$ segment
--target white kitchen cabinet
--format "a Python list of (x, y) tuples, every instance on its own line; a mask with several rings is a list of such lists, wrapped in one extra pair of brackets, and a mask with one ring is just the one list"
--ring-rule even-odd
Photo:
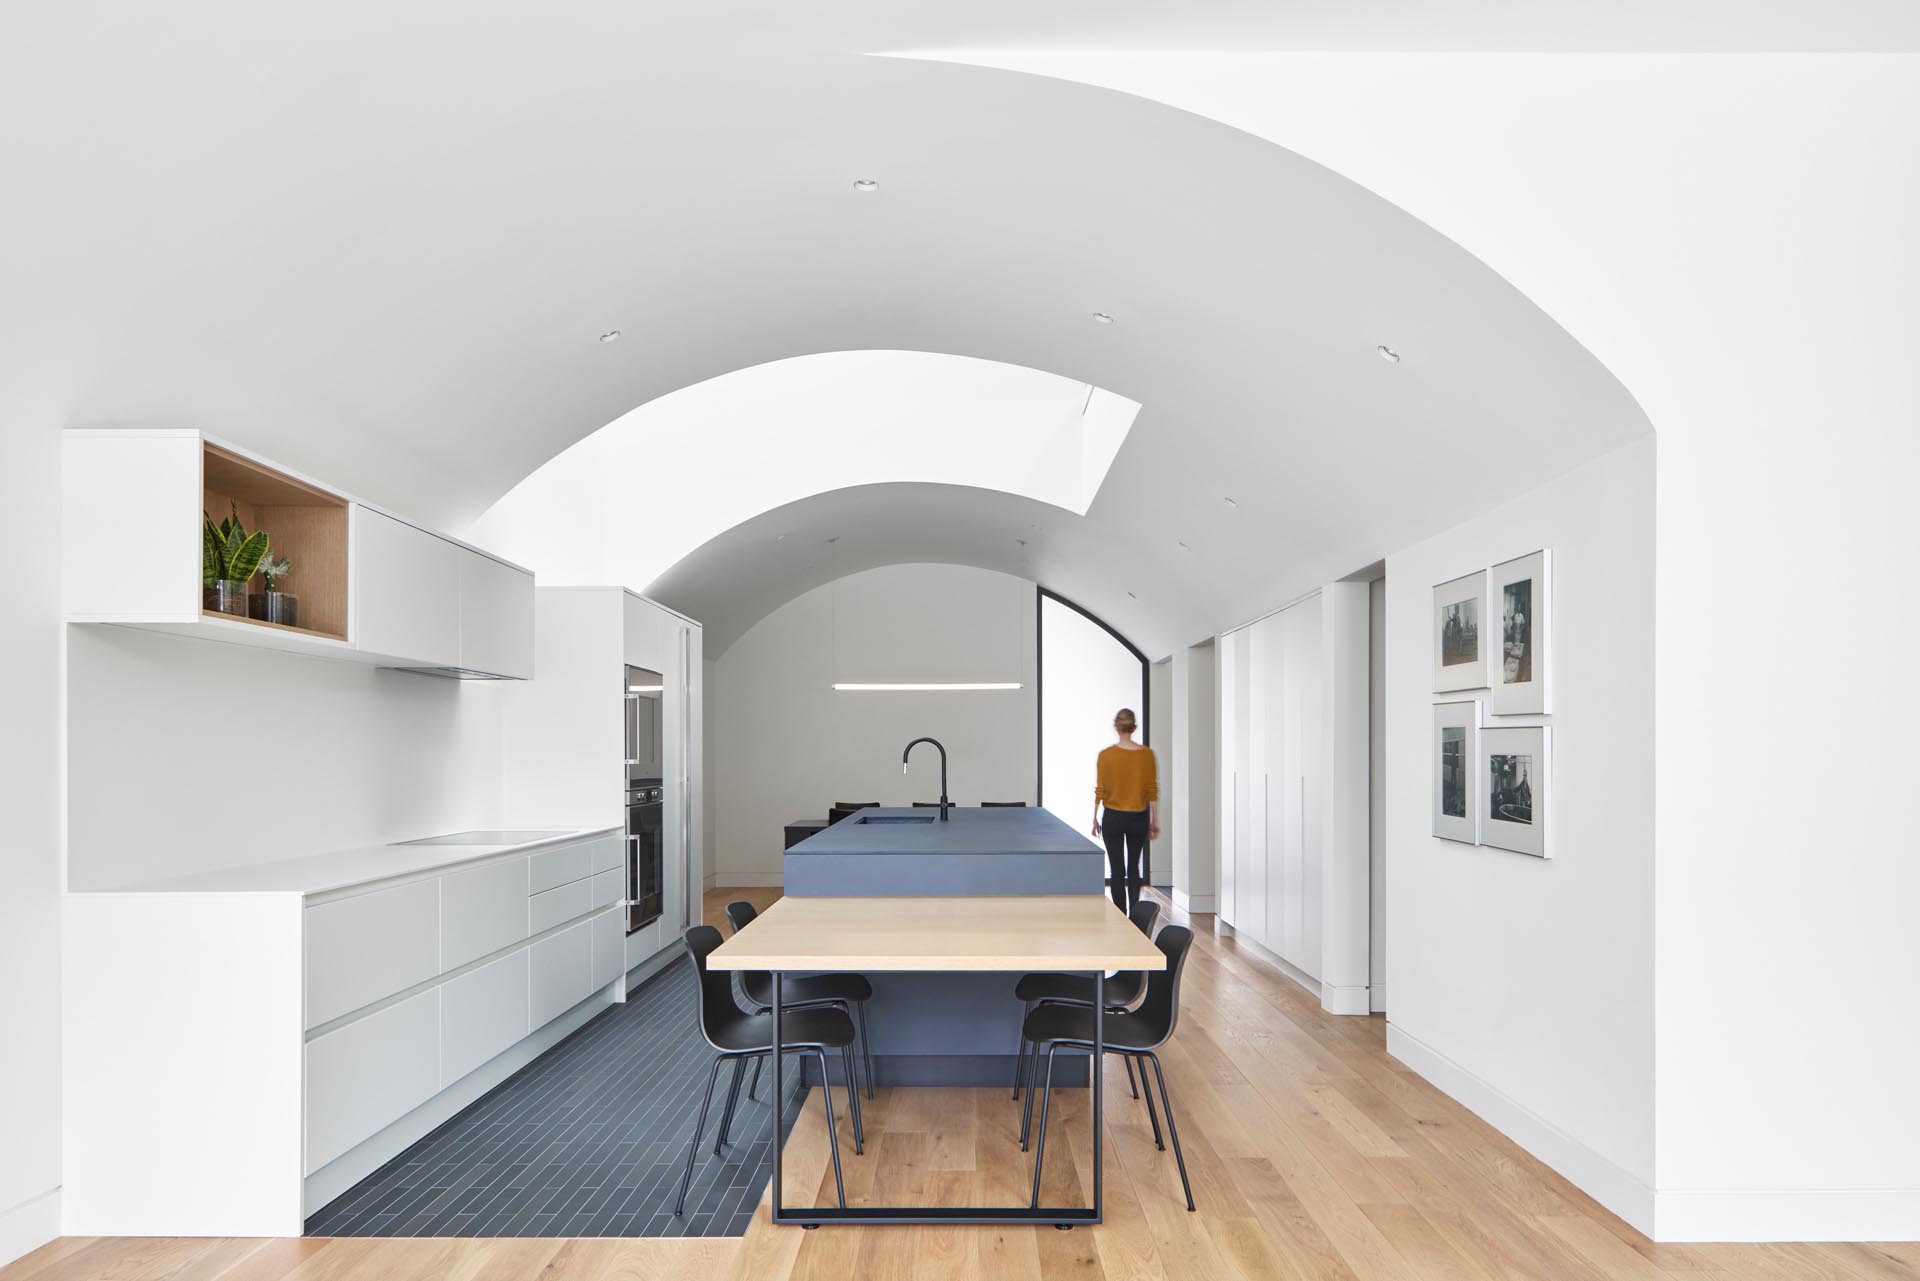
[(529, 897), (526, 904), (528, 937), (535, 937), (559, 925), (587, 914), (591, 907), (592, 880), (582, 879)]
[(440, 972), (448, 972), (527, 938), (528, 861), (526, 856), (516, 855), (448, 874), (442, 878)]
[(534, 575), (517, 567), (465, 548), (459, 548), (459, 666), (465, 669), (529, 680), (534, 673)]
[(520, 949), (450, 980), (442, 986), (440, 1089), (450, 1086), (520, 1041), (527, 1033), (529, 978), (527, 949)]
[(624, 874), (618, 868), (594, 874), (589, 881), (591, 888), (590, 909), (598, 909), (613, 906), (621, 898), (624, 886)]
[(590, 989), (600, 989), (617, 980), (626, 969), (625, 954), (626, 935), (625, 931), (626, 913), (624, 909), (616, 908), (601, 913), (590, 921)]
[(593, 864), (593, 855), (587, 845), (577, 844), (536, 851), (529, 856), (529, 873), (528, 894), (533, 895), (588, 877)]
[(435, 987), (308, 1042), (306, 1049), (306, 1147), (304, 1173), (311, 1174), (431, 1097), (440, 1087), (440, 989)]
[(627, 839), (623, 836), (615, 834), (597, 838), (587, 843), (590, 872), (597, 873), (624, 868)]
[(353, 507), (352, 570), (356, 648), (418, 666), (460, 666), (461, 653), (461, 568), (464, 549), (444, 539), (360, 504)]
[(305, 1027), (313, 1028), (440, 974), (439, 907), (440, 879), (432, 878), (309, 906), (305, 911)]
[(591, 922), (584, 921), (550, 937), (531, 944), (528, 949), (529, 967), (529, 1029), (538, 1029), (586, 998), (594, 989), (591, 979)]

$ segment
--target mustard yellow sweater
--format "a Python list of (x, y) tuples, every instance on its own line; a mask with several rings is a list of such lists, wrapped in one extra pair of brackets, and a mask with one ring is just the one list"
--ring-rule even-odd
[(1102, 750), (1097, 759), (1096, 799), (1112, 810), (1139, 811), (1147, 809), (1149, 804), (1158, 800), (1157, 767), (1153, 751), (1149, 748), (1128, 749), (1115, 745)]

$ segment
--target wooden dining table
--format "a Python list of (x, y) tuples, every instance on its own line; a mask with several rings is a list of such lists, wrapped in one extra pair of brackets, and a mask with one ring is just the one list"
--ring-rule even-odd
[[(769, 971), (772, 976), (772, 1070), (774, 1100), (782, 1098), (781, 1016), (783, 975), (820, 972), (1058, 972), (1085, 973), (1095, 981), (1091, 1083), (1092, 1096), (1091, 1205), (1085, 1206), (1008, 1206), (784, 1206), (782, 1202), (782, 1142), (776, 1125), (771, 1182), (773, 1222), (813, 1228), (826, 1223), (1031, 1225), (1046, 1222), (1062, 1228), (1103, 1221), (1103, 1079), (1105, 975), (1112, 970), (1165, 970), (1165, 956), (1104, 894), (1029, 896), (847, 897), (783, 897), (711, 953), (708, 966), (720, 971)], [(1014, 978), (1008, 978), (1008, 1001), (1013, 1002)]]

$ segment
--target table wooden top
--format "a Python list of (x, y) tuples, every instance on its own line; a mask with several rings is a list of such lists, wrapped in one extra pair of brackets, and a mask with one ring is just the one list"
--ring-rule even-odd
[(1166, 957), (1103, 895), (1055, 895), (1049, 896), (873, 897), (783, 897), (712, 953), (708, 964), (716, 970), (951, 971), (1059, 971), (1164, 970)]

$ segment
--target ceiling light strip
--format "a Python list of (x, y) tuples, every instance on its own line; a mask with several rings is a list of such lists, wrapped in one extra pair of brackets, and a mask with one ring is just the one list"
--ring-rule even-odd
[(835, 682), (832, 687), (835, 691), (864, 692), (934, 692), (957, 691), (1001, 691), (1018, 690), (1024, 687), (1021, 682)]

